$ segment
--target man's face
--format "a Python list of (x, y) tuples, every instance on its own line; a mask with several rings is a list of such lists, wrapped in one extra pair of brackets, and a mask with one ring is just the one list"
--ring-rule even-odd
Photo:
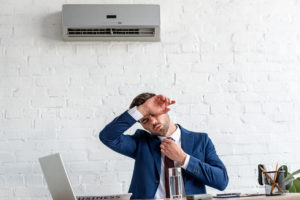
[(152, 134), (160, 136), (165, 136), (167, 133), (169, 129), (170, 119), (167, 113), (165, 114), (158, 115), (152, 116), (154, 115), (149, 115), (145, 116), (141, 119), (139, 121), (143, 127), (145, 129), (151, 132)]

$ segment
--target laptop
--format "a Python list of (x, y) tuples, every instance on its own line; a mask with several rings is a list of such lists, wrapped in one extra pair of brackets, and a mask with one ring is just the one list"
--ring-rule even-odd
[(59, 153), (55, 153), (57, 154), (54, 154), (39, 158), (39, 162), (40, 164), (50, 192), (53, 199), (54, 200), (129, 200), (132, 194), (133, 193), (119, 194), (112, 195), (90, 196), (75, 196), (73, 191), (67, 174), (61, 157)]

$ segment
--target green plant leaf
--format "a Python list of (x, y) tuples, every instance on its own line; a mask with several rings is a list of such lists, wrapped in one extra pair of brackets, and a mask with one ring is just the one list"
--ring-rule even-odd
[(290, 193), (295, 193), (296, 191), (295, 186), (293, 184), (292, 186), (289, 190)]
[(299, 177), (293, 181), (293, 185), (294, 185), (297, 193), (300, 193), (300, 177)]
[(284, 181), (285, 183), (290, 182), (290, 181), (296, 179), (292, 176), (287, 176), (289, 177), (284, 178)]
[(300, 173), (300, 169), (296, 171), (291, 174), (291, 175), (295, 175)]
[(295, 179), (293, 175), (289, 173), (287, 173), (287, 175), (284, 179), (285, 182), (289, 182), (290, 180), (294, 180)]

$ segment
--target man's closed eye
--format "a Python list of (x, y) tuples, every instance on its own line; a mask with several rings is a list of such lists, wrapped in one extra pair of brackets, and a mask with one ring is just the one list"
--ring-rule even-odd
[(146, 124), (149, 120), (147, 117), (145, 120), (144, 118), (141, 122), (143, 123), (141, 124)]

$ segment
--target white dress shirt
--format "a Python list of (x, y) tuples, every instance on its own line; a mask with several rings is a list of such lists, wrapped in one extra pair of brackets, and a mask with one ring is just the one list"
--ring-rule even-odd
[[(164, 163), (164, 159), (165, 155), (161, 153), (161, 169), (159, 186), (158, 187), (154, 197), (156, 199), (162, 199), (166, 198), (165, 185), (165, 176)], [(173, 140), (174, 138), (175, 143), (181, 147), (181, 132), (177, 125), (175, 132), (170, 136)], [(143, 116), (137, 109), (136, 107), (131, 108), (133, 109), (128, 110), (128, 112), (136, 121), (140, 120)], [(187, 155), (187, 156), (183, 165), (181, 165), (176, 161), (174, 161), (174, 166), (176, 167), (180, 167), (184, 169), (186, 169), (188, 165), (190, 159), (190, 155)], [(181, 180), (182, 186), (183, 196), (185, 196), (185, 192), (183, 179), (181, 175)], [(161, 141), (162, 141), (168, 137), (158, 136)]]

